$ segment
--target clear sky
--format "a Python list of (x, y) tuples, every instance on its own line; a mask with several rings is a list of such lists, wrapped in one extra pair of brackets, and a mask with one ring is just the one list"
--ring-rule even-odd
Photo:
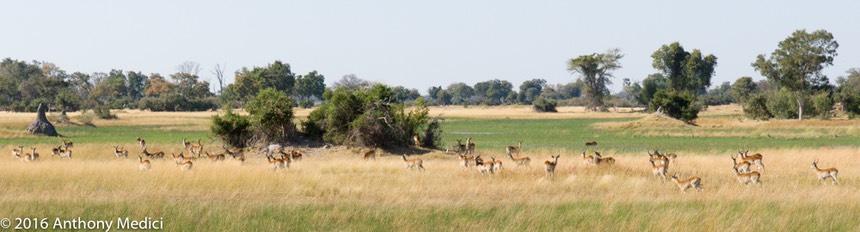
[(824, 71), (833, 80), (850, 68), (860, 66), (860, 1), (500, 1), (331, 1), (327, 0), (307, 1), (56, 1), (5, 1), (0, 8), (0, 57), (52, 62), (69, 72), (107, 72), (111, 69), (167, 74), (176, 72), (176, 66), (188, 60), (202, 64), (201, 77), (211, 78), (210, 70), (217, 63), (226, 63), (230, 73), (244, 66), (263, 66), (276, 60), (290, 63), (295, 73), (304, 74), (315, 69), (326, 76), (327, 85), (351, 72), (363, 79), (416, 88), (423, 93), (431, 86), (462, 82), (469, 84), (496, 78), (511, 81), (515, 87), (527, 79), (542, 78), (551, 83), (565, 83), (577, 78), (566, 70), (566, 60), (577, 56), (619, 47), (625, 56), (612, 89), (619, 91), (622, 77), (640, 81), (654, 71), (650, 54), (664, 44), (679, 41), (687, 50), (698, 49), (719, 57), (713, 85), (745, 76), (763, 79), (750, 65), (757, 54), (770, 54), (779, 42), (798, 29), (825, 29), (833, 33), (840, 46), (834, 65)]

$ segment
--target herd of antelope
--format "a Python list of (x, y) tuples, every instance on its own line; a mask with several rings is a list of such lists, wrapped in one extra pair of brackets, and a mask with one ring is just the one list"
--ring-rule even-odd
[[(171, 153), (174, 162), (179, 169), (185, 171), (191, 171), (197, 159), (208, 159), (214, 162), (224, 161), (229, 156), (241, 165), (245, 160), (245, 148), (232, 149), (221, 145), (222, 153), (212, 153), (204, 149), (204, 145), (200, 139), (193, 143), (183, 137), (181, 146), (183, 150), (178, 155)], [(673, 153), (663, 154), (657, 148), (648, 151), (651, 174), (662, 182), (671, 179), (679, 188), (682, 193), (693, 187), (699, 191), (704, 191), (701, 177), (694, 176), (683, 179), (679, 178), (677, 173), (669, 174), (670, 165), (674, 165), (678, 155)], [(456, 140), (457, 144), (445, 153), (455, 151), (459, 157), (459, 165), (464, 169), (475, 168), (480, 175), (494, 175), (503, 169), (503, 161), (493, 156), (488, 160), (476, 153), (476, 145), (470, 136), (464, 140)], [(731, 169), (739, 183), (745, 186), (754, 185), (762, 186), (763, 156), (757, 153), (749, 156), (749, 150), (741, 150), (731, 157), (733, 164)], [(275, 171), (289, 168), (292, 163), (302, 159), (303, 153), (297, 150), (287, 150), (279, 146), (271, 145), (260, 150), (265, 157), (271, 168)], [(605, 157), (595, 149), (590, 156), (587, 151), (597, 145), (596, 141), (585, 142), (586, 148), (580, 155), (582, 165), (588, 167), (597, 167), (614, 165), (615, 161), (614, 157)], [(152, 166), (150, 159), (164, 159), (165, 151), (149, 151), (143, 138), (137, 138), (137, 143), (141, 150), (138, 156), (139, 170), (143, 171), (150, 170)], [(526, 168), (531, 169), (531, 158), (522, 156), (523, 141), (519, 140), (516, 146), (505, 146), (505, 154), (517, 168)], [(838, 170), (834, 168), (819, 168), (817, 158), (810, 167), (815, 171), (818, 182), (825, 182), (829, 177), (834, 185), (838, 183)], [(39, 160), (39, 154), (34, 146), (25, 151), (24, 146), (17, 146), (12, 152), (14, 157), (24, 162), (33, 162)], [(51, 148), (52, 158), (57, 155), (62, 159), (71, 159), (73, 145), (71, 141), (62, 140), (62, 145)], [(559, 151), (543, 163), (545, 172), (547, 178), (554, 178), (561, 154)], [(407, 169), (425, 171), (424, 163), (421, 158), (409, 158), (405, 155), (400, 155)], [(128, 158), (130, 152), (122, 146), (113, 146), (114, 154), (117, 158)], [(362, 157), (366, 160), (375, 160), (378, 152), (374, 149), (361, 153)], [(420, 141), (420, 137), (414, 136), (415, 144)]]

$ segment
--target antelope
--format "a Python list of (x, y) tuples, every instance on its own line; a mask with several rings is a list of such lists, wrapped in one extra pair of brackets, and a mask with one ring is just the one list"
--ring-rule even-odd
[(491, 156), (491, 160), (492, 158), (494, 172), (497, 172), (501, 170), (502, 168), (502, 161), (500, 160), (495, 160), (497, 159), (493, 156)]
[(464, 154), (460, 154), (459, 157), (460, 163), (461, 161), (461, 166), (465, 169), (469, 167), (470, 163), (474, 161), (474, 157), (465, 155)]
[(173, 158), (177, 163), (187, 161), (192, 161), (196, 158), (192, 156), (190, 157), (185, 157), (183, 153), (181, 151), (179, 156), (175, 155), (175, 153), (172, 153)]
[(611, 157), (602, 158), (601, 154), (599, 152), (595, 152), (595, 155), (592, 162), (596, 165), (598, 166), (601, 165), (610, 165), (615, 163), (615, 159)]
[(176, 161), (177, 166), (181, 167), (181, 170), (184, 171), (191, 171), (193, 164), (194, 163), (190, 160), (185, 160), (181, 161)]
[(518, 146), (507, 146), (506, 149), (507, 155), (510, 156), (514, 153), (517, 153), (517, 155), (520, 155), (521, 150), (522, 146), (522, 141), (518, 141)]
[(31, 147), (32, 153), (29, 157), (28, 159), (31, 159), (28, 161), (36, 161), (38, 160), (40, 155), (36, 152), (36, 148), (35, 147)]
[(240, 148), (237, 150), (232, 151), (225, 146), (222, 146), (222, 147), (227, 155), (229, 155), (235, 159), (240, 157), (244, 159), (244, 150)]
[(476, 166), (479, 173), (483, 176), (485, 173), (494, 174), (494, 160), (490, 162), (483, 162), (483, 161), (480, 157), (480, 155), (479, 155), (475, 157), (475, 166)]
[(759, 172), (755, 171), (750, 172), (748, 173), (744, 173), (740, 172), (739, 168), (735, 167), (732, 169), (736, 176), (739, 182), (740, 183), (746, 185), (747, 187), (749, 183), (758, 184), (761, 188), (762, 184), (760, 178), (761, 177)]
[(373, 149), (369, 151), (368, 151), (363, 154), (363, 159), (368, 160), (375, 160), (376, 158), (376, 151), (377, 150)]
[(418, 133), (414, 133), (412, 138), (415, 146), (417, 147), (421, 147), (420, 137)]
[(21, 161), (25, 162), (29, 162), (34, 161), (38, 159), (38, 152), (37, 154), (34, 147), (31, 147), (32, 151), (32, 153), (24, 153), (23, 155), (19, 154), (19, 155), (15, 157), (19, 158)]
[(224, 154), (210, 154), (207, 150), (205, 153), (206, 157), (213, 161), (224, 161), (226, 157)]
[(114, 146), (115, 154), (117, 158), (124, 157), (124, 158), (128, 158), (128, 151), (123, 148), (116, 146)]
[(471, 143), (472, 139), (471, 137), (467, 137), (466, 144), (466, 151), (469, 155), (473, 155), (475, 150), (475, 143)]
[(24, 146), (18, 146), (17, 148), (13, 148), (12, 155), (17, 158), (18, 157), (22, 156), (21, 155), (24, 151)]
[(586, 166), (593, 165), (594, 156), (588, 155), (586, 155), (586, 151), (583, 151), (581, 154), (582, 163)]
[(595, 141), (588, 141), (590, 142), (586, 142), (585, 145), (587, 147), (597, 146), (598, 143)]
[(764, 170), (764, 167), (762, 161), (763, 156), (759, 153), (757, 153), (753, 155), (748, 155), (749, 150), (745, 150), (747, 151), (741, 151), (737, 152), (741, 155), (742, 161), (746, 161), (752, 164), (756, 164), (758, 170)]
[(661, 183), (666, 181), (667, 174), (669, 165), (668, 161), (667, 163), (658, 164), (655, 160), (649, 160), (652, 166), (652, 172), (655, 177), (660, 178), (661, 178)]
[(513, 157), (511, 153), (507, 153), (508, 156), (516, 165), (517, 163), (517, 167), (524, 166), (525, 166), (528, 168), (530, 168), (530, 163), (531, 159), (529, 157), (515, 158)]
[(818, 161), (817, 159), (812, 163), (811, 168), (814, 169), (818, 177), (819, 182), (826, 181), (827, 178), (831, 178), (834, 185), (838, 184), (838, 170), (835, 168), (831, 168), (819, 169), (817, 165)]
[(407, 159), (405, 155), (401, 155), (402, 158), (405, 164), (407, 169), (413, 170), (414, 167), (416, 167), (421, 171), (425, 171), (423, 165), (423, 160), (419, 158), (409, 159)]
[(72, 148), (73, 146), (73, 142), (71, 141), (67, 141), (64, 139), (62, 140), (63, 144), (63, 147), (66, 149)]
[(61, 156), (61, 154), (63, 151), (63, 146), (59, 146), (55, 148), (53, 148), (51, 149), (52, 155), (51, 157), (53, 158), (55, 156)]
[(747, 161), (744, 161), (738, 162), (736, 157), (733, 154), (731, 158), (732, 158), (734, 166), (733, 167), (739, 171), (741, 173), (750, 173), (751, 170), (750, 169), (751, 163)]
[(61, 150), (60, 156), (61, 160), (63, 158), (67, 158), (71, 159), (72, 157), (72, 150), (70, 149), (64, 149), (66, 150)]
[(556, 168), (558, 161), (559, 156), (560, 158), (560, 154), (555, 155), (557, 156), (551, 156), (554, 160), (555, 161), (551, 161), (547, 160), (544, 162), (546, 174), (547, 177), (554, 177), (555, 168)]
[(273, 170), (273, 171), (277, 171), (279, 169), (284, 169), (289, 167), (289, 159), (284, 159), (282, 155), (282, 158), (274, 158), (273, 156), (269, 155), (268, 154), (267, 159), (268, 161)]
[(185, 150), (189, 150), (191, 147), (191, 143), (186, 140), (188, 139), (184, 138), (182, 140), (182, 144)]
[(146, 148), (146, 144), (145, 140), (139, 137), (136, 139), (138, 143), (142, 150), (145, 150)]
[(694, 176), (684, 180), (679, 180), (676, 173), (672, 175), (672, 180), (677, 184), (681, 192), (686, 193), (686, 190), (690, 188), (695, 188), (699, 191), (703, 191), (703, 187), (701, 184), (701, 178)]
[(677, 158), (677, 154), (673, 153), (668, 153), (670, 154), (663, 155), (667, 160), (672, 161), (674, 162), (674, 158), (675, 159)]
[(465, 154), (467, 146), (464, 144), (462, 144), (462, 141), (458, 139), (457, 140), (457, 153), (460, 154)]
[(301, 151), (295, 150), (291, 150), (290, 153), (291, 158), (296, 161), (302, 160), (303, 156), (303, 153)]
[(665, 164), (669, 162), (669, 158), (659, 153), (659, 150), (655, 149), (653, 153), (650, 151), (648, 151), (649, 156), (650, 158), (649, 160), (653, 162), (656, 165), (660, 165)]
[(144, 157), (138, 156), (139, 158), (139, 170), (141, 171), (145, 171), (150, 169), (151, 168), (151, 164), (149, 160), (142, 158)]
[(164, 156), (164, 152), (158, 151), (160, 152), (150, 153), (148, 152), (146, 148), (144, 148), (142, 152), (147, 158), (156, 159), (162, 159)]

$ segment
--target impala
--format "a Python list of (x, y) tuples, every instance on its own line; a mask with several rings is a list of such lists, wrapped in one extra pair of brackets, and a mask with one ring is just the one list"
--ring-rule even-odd
[(412, 138), (415, 146), (418, 147), (420, 147), (421, 146), (420, 137), (418, 133), (414, 133)]
[(192, 144), (191, 147), (190, 151), (192, 155), (198, 155), (198, 156), (202, 153), (203, 149), (203, 144), (202, 144), (200, 139), (199, 138), (196, 144)]
[(747, 151), (741, 151), (737, 152), (741, 155), (742, 161), (746, 161), (751, 163), (752, 164), (756, 164), (758, 170), (764, 170), (764, 167), (762, 161), (763, 156), (759, 153), (757, 153), (753, 155), (748, 155), (749, 150), (745, 150)]
[(834, 185), (839, 183), (838, 180), (838, 170), (835, 168), (831, 168), (819, 169), (817, 165), (818, 161), (817, 158), (812, 164), (811, 166), (815, 171), (818, 177), (819, 181), (819, 182), (826, 181), (827, 178), (831, 178), (833, 182), (832, 182)]
[(63, 141), (63, 147), (66, 149), (68, 149), (73, 147), (73, 142), (71, 141), (66, 141), (65, 139), (61, 140)]
[(18, 146), (17, 148), (13, 148), (12, 155), (15, 157), (20, 157), (21, 155), (24, 151), (24, 146)]
[(466, 144), (466, 152), (470, 155), (474, 155), (475, 149), (475, 143), (471, 143), (472, 139), (471, 137), (467, 137)]
[(176, 161), (177, 166), (181, 167), (181, 170), (186, 171), (191, 171), (191, 170), (193, 166), (193, 162), (190, 160), (184, 160), (182, 161)]
[(525, 166), (528, 168), (530, 168), (530, 163), (531, 159), (529, 157), (515, 158), (513, 157), (511, 153), (507, 153), (508, 157), (518, 166), (516, 167)]
[(493, 156), (491, 156), (491, 160), (492, 158), (494, 172), (497, 172), (501, 170), (502, 168), (502, 161), (500, 160), (495, 160), (497, 159)]
[(423, 160), (417, 157), (413, 159), (407, 159), (405, 155), (401, 155), (402, 158), (405, 164), (407, 169), (414, 170), (412, 169), (416, 167), (421, 171), (425, 171), (423, 165)]
[(71, 159), (72, 157), (72, 150), (70, 149), (64, 149), (66, 150), (61, 150), (60, 156), (61, 160), (63, 158), (67, 158)]
[(138, 156), (139, 158), (139, 170), (141, 171), (145, 171), (150, 169), (151, 168), (151, 164), (149, 160), (142, 158), (144, 157)]
[(302, 160), (303, 156), (303, 153), (301, 151), (295, 150), (291, 150), (290, 155), (293, 160), (297, 161)]
[(244, 149), (238, 148), (240, 149), (234, 150), (232, 151), (225, 146), (222, 146), (222, 147), (227, 155), (229, 155), (235, 159), (240, 157), (243, 158), (244, 158)]
[(150, 153), (148, 152), (146, 148), (143, 148), (142, 154), (143, 153), (147, 158), (156, 159), (160, 159), (164, 158), (164, 152), (158, 151), (160, 152)]
[(180, 155), (178, 156), (174, 154), (176, 153), (172, 153), (173, 158), (177, 163), (187, 161), (192, 161), (196, 158), (194, 157), (186, 157), (185, 158), (184, 153), (180, 152)]
[(681, 191), (685, 193), (687, 189), (691, 188), (695, 188), (699, 191), (703, 191), (703, 187), (701, 183), (701, 178), (694, 176), (684, 180), (680, 180), (675, 173), (672, 176), (672, 180), (677, 184), (680, 190)]
[(55, 156), (61, 156), (61, 154), (63, 151), (63, 146), (59, 146), (55, 148), (52, 148), (51, 150), (52, 154), (51, 157), (53, 158)]
[(483, 162), (483, 161), (480, 157), (480, 155), (479, 155), (475, 157), (475, 166), (476, 166), (479, 173), (483, 176), (485, 173), (494, 174), (494, 162)]
[(507, 146), (506, 149), (507, 155), (510, 156), (514, 153), (517, 153), (517, 155), (520, 155), (521, 150), (522, 146), (522, 141), (518, 141), (518, 146)]
[(744, 161), (738, 162), (736, 157), (733, 154), (731, 158), (733, 160), (734, 168), (738, 170), (739, 172), (744, 173), (748, 173), (752, 170), (750, 170), (751, 163), (747, 161)]
[(224, 161), (226, 157), (224, 154), (210, 154), (207, 150), (205, 153), (206, 157), (213, 161)]
[(191, 143), (186, 140), (188, 139), (184, 138), (182, 140), (182, 144), (185, 150), (189, 150), (191, 147)]
[(595, 155), (592, 162), (596, 165), (598, 166), (601, 165), (610, 165), (615, 163), (615, 159), (611, 157), (602, 158), (602, 157), (600, 153), (595, 151)]
[(115, 154), (117, 158), (124, 157), (124, 158), (128, 158), (128, 151), (123, 148), (116, 146), (114, 146)]
[(146, 144), (145, 140), (139, 137), (138, 136), (137, 141), (142, 150), (145, 150), (146, 148)]
[(459, 154), (459, 159), (462, 167), (465, 169), (469, 167), (470, 163), (474, 161), (474, 157), (465, 155), (463, 154)]
[(659, 165), (665, 164), (669, 162), (669, 159), (665, 156), (659, 153), (659, 150), (655, 149), (653, 153), (650, 151), (648, 151), (648, 152), (650, 159), (648, 159), (654, 163), (654, 164)]
[(652, 166), (652, 173), (655, 177), (660, 178), (661, 178), (661, 182), (665, 182), (667, 175), (669, 164), (668, 162), (660, 164), (656, 163), (657, 162), (653, 160), (649, 160)]
[(289, 167), (289, 159), (279, 158), (274, 158), (273, 156), (269, 155), (268, 154), (267, 159), (268, 161), (273, 170), (273, 171), (277, 171), (279, 169), (284, 169)]
[(38, 160), (40, 155), (36, 152), (36, 148), (35, 147), (31, 147), (32, 152), (28, 159), (30, 160), (28, 161), (36, 161)]
[(457, 138), (457, 144), (456, 146), (458, 155), (459, 154), (465, 154), (466, 152), (466, 145), (461, 143), (463, 142)]
[(740, 183), (746, 185), (747, 187), (749, 183), (758, 184), (761, 188), (762, 184), (760, 178), (761, 177), (759, 172), (755, 171), (754, 171), (747, 173), (743, 173), (736, 167), (732, 169), (736, 176), (739, 182)]
[(363, 159), (368, 160), (375, 160), (376, 158), (376, 151), (377, 150), (373, 149), (369, 151), (368, 151), (363, 154)]
[(557, 156), (550, 156), (555, 160), (551, 161), (547, 160), (544, 162), (546, 174), (547, 177), (554, 177), (554, 173), (558, 162), (558, 158), (560, 157), (560, 154), (555, 155)]
[(581, 157), (583, 165), (587, 166), (592, 165), (594, 165), (593, 160), (594, 160), (594, 156), (590, 155), (586, 155), (586, 151), (584, 151), (581, 153)]

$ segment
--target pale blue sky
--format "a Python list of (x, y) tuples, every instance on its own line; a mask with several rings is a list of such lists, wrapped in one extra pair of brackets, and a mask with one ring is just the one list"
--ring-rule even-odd
[(543, 78), (552, 83), (569, 82), (575, 78), (566, 69), (566, 60), (579, 55), (619, 48), (625, 56), (612, 89), (618, 91), (623, 77), (639, 80), (654, 72), (649, 55), (662, 45), (677, 41), (689, 50), (696, 48), (719, 58), (713, 85), (745, 76), (763, 79), (749, 65), (757, 54), (772, 52), (780, 41), (797, 29), (825, 29), (833, 33), (840, 46), (834, 66), (824, 71), (833, 80), (850, 68), (860, 66), (860, 4), (856, 1), (416, 1), (325, 1), (8, 1), (0, 9), (0, 57), (54, 62), (66, 71), (106, 72), (112, 69), (168, 74), (176, 71), (176, 66), (187, 60), (202, 63), (201, 77), (211, 78), (210, 70), (215, 63), (227, 63), (229, 73), (243, 66), (263, 66), (275, 60), (287, 61), (299, 75), (315, 69), (325, 75), (328, 85), (345, 74), (354, 73), (364, 79), (416, 88), (424, 94), (429, 86), (463, 82), (470, 84), (495, 78), (511, 81), (516, 87), (526, 79)]

